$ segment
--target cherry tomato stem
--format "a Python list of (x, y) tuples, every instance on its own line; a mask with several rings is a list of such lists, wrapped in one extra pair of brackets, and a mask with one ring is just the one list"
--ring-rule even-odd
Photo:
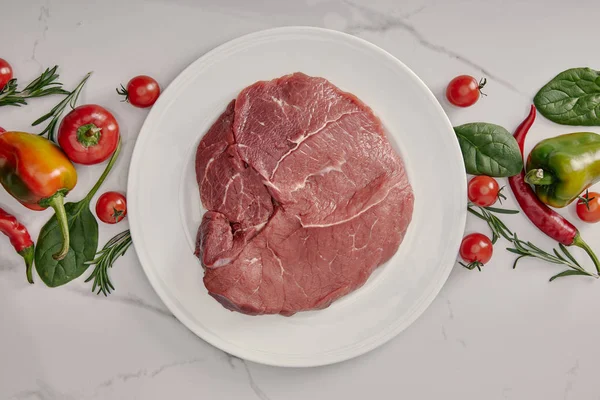
[(495, 179), (488, 176), (482, 176), (476, 176), (469, 181), (468, 188), (468, 197), (471, 202), (479, 206), (488, 207), (492, 205), (501, 197), (499, 185)]
[(125, 96), (124, 100), (136, 107), (145, 108), (152, 106), (156, 101), (160, 94), (160, 87), (157, 81), (150, 77), (145, 75), (141, 75), (133, 78), (129, 81), (126, 88), (121, 85), (121, 89), (116, 88), (118, 94)]
[(480, 97), (480, 95), (486, 95), (480, 91), (486, 85), (487, 81), (484, 77), (478, 82), (474, 77), (467, 75), (460, 75), (451, 80), (446, 89), (446, 97), (451, 104), (461, 107), (468, 107), (476, 103)]
[(469, 264), (466, 265), (461, 263), (465, 268), (481, 270), (481, 267), (491, 259), (493, 252), (493, 245), (490, 239), (485, 235), (478, 233), (473, 233), (464, 237), (460, 247), (460, 255), (463, 260)]
[(127, 214), (127, 205), (125, 196), (117, 192), (107, 192), (100, 196), (96, 205), (96, 214), (101, 221), (108, 224), (115, 224), (124, 219)]
[(584, 195), (580, 197), (576, 205), (576, 211), (578, 216), (582, 221), (590, 223), (595, 223), (600, 221), (600, 193), (594, 192), (586, 192)]

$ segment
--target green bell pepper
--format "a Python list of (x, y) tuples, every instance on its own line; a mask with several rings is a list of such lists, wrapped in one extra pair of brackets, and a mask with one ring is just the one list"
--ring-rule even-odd
[(525, 178), (526, 182), (535, 186), (537, 196), (543, 202), (548, 205), (559, 208), (565, 207), (580, 196), (582, 192), (600, 180), (600, 135), (590, 132), (577, 132), (557, 136), (540, 142), (536, 145), (529, 155), (526, 166), (527, 173)]

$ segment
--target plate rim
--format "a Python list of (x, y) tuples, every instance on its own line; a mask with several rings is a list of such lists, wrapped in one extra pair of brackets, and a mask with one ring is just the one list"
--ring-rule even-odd
[[(395, 63), (398, 67), (411, 76), (414, 81), (424, 91), (449, 131), (453, 133), (453, 126), (438, 100), (424, 82), (405, 64), (389, 52), (366, 40), (343, 32), (325, 28), (309, 26), (287, 26), (260, 30), (240, 36), (219, 45), (205, 53), (185, 67), (167, 86), (144, 120), (137, 137), (131, 159), (128, 176), (127, 193), (130, 201), (129, 222), (131, 235), (135, 251), (144, 272), (154, 291), (177, 320), (201, 339), (220, 350), (232, 355), (249, 361), (271, 366), (286, 367), (310, 367), (328, 365), (352, 359), (367, 353), (385, 344), (415, 322), (433, 302), (446, 282), (454, 266), (450, 261), (442, 268), (438, 281), (432, 282), (430, 292), (423, 294), (424, 298), (419, 307), (407, 317), (405, 323), (385, 332), (384, 336), (353, 351), (331, 356), (326, 353), (319, 355), (319, 359), (288, 358), (286, 362), (266, 358), (260, 358), (256, 352), (249, 351), (237, 346), (231, 346), (228, 342), (220, 340), (217, 336), (198, 328), (193, 321), (188, 320), (185, 310), (181, 310), (169, 297), (168, 291), (161, 286), (160, 279), (149, 266), (150, 262), (146, 258), (146, 254), (137, 250), (136, 241), (142, 244), (141, 231), (134, 205), (139, 201), (135, 190), (136, 176), (140, 170), (134, 166), (138, 165), (142, 156), (141, 145), (143, 136), (152, 129), (150, 123), (154, 114), (158, 113), (161, 107), (157, 107), (170, 101), (168, 94), (183, 82), (195, 67), (214, 54), (261, 36), (271, 34), (286, 34), (311, 32), (340, 37), (380, 53)], [(466, 207), (461, 207), (458, 217), (460, 231), (464, 232), (467, 214), (466, 205), (467, 182), (466, 173), (459, 183), (459, 191)], [(464, 162), (458, 141), (453, 141), (453, 151), (462, 168)], [(462, 235), (456, 235), (451, 241), (450, 248), (455, 248), (457, 253)]]

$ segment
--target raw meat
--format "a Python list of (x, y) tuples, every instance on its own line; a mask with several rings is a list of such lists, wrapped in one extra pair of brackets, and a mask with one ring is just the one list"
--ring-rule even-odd
[(202, 203), (208, 210), (199, 229), (196, 253), (205, 268), (204, 283), (210, 294), (228, 309), (252, 315), (267, 314), (291, 315), (299, 311), (325, 308), (334, 301), (363, 285), (375, 268), (389, 259), (396, 251), (404, 236), (412, 216), (413, 194), (402, 161), (386, 139), (381, 123), (368, 106), (351, 94), (343, 92), (325, 79), (296, 73), (266, 82), (258, 82), (243, 90), (213, 125), (201, 141), (196, 154), (196, 170)]

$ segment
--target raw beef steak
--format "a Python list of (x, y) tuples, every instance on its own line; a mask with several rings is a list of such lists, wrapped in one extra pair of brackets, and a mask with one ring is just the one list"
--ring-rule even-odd
[(325, 308), (337, 299), (363, 285), (375, 268), (389, 259), (396, 251), (410, 223), (413, 207), (413, 193), (401, 160), (388, 141), (379, 120), (368, 107), (353, 95), (342, 91), (325, 79), (296, 73), (266, 82), (258, 82), (243, 90), (213, 125), (201, 141), (196, 154), (196, 171), (202, 203), (208, 210), (199, 229), (196, 253), (205, 268), (204, 282), (210, 294), (228, 309), (252, 315), (275, 314), (291, 315), (299, 311)]

